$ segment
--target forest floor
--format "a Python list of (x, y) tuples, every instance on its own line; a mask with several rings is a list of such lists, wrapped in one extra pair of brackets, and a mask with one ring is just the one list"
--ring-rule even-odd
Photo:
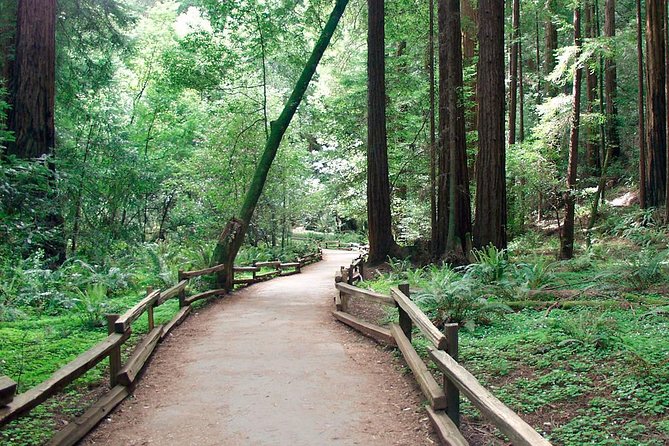
[(422, 396), (410, 375), (400, 373), (401, 365), (391, 352), (335, 322), (331, 316), (334, 272), (358, 254), (326, 250), (325, 260), (304, 269), (302, 274), (274, 280), (239, 291), (200, 310), (169, 337), (156, 353), (132, 397), (125, 401), (84, 441), (83, 445), (134, 445), (157, 444), (210, 445), (311, 445), (315, 444), (406, 445), (438, 444), (422, 406)]

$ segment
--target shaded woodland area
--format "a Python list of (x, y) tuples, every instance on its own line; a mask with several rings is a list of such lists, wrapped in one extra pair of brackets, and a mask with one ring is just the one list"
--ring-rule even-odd
[[(137, 302), (147, 289), (177, 285), (179, 271), (225, 264), (214, 280), (195, 283), (201, 290), (235, 287), (233, 266), (272, 261), (293, 262), (328, 241), (369, 246), (365, 283), (381, 293), (406, 280), (421, 291), (416, 298), (438, 326), (455, 322), (465, 328), (462, 359), (476, 373), (501, 389), (497, 396), (546, 432), (554, 444), (662, 445), (669, 441), (669, 344), (666, 340), (669, 282), (667, 227), (669, 220), (669, 16), (667, 0), (393, 0), (233, 0), (229, 1), (77, 0), (0, 0), (0, 375), (11, 376), (23, 390), (36, 384), (74, 353), (104, 336), (104, 315)], [(53, 427), (12, 426), (0, 439), (12, 445), (39, 444)], [(550, 408), (574, 400), (551, 424), (541, 427)], [(48, 352), (54, 357), (33, 367)], [(493, 431), (489, 441), (503, 441)]]

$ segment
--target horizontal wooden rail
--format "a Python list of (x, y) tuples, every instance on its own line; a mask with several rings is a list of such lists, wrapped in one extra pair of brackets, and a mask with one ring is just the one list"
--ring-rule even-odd
[(260, 267), (256, 266), (251, 266), (245, 267), (235, 266), (233, 269), (234, 272), (256, 272), (260, 271)]
[(431, 407), (437, 410), (442, 410), (447, 408), (447, 399), (443, 390), (436, 381), (423, 361), (413, 347), (410, 340), (404, 334), (401, 328), (397, 324), (392, 324), (390, 331), (398, 347), (406, 361), (421, 389), (428, 400)]
[(301, 266), (302, 265), (298, 262), (291, 262), (287, 263), (282, 263), (280, 264), (280, 268), (284, 269), (285, 268), (300, 268)]
[(473, 404), (484, 416), (495, 424), (499, 430), (509, 438), (514, 446), (548, 446), (552, 445), (519, 416), (495, 397), (479, 383), (475, 377), (446, 353), (442, 351), (431, 348), (429, 354), (437, 366)]
[(50, 378), (24, 393), (17, 395), (11, 403), (0, 409), (0, 427), (33, 408), (89, 370), (102, 360), (107, 357), (111, 350), (121, 345), (130, 335), (130, 331), (120, 334), (116, 333), (110, 335), (104, 340), (79, 356), (65, 366), (54, 373)]
[(436, 347), (441, 350), (446, 350), (448, 346), (448, 342), (446, 336), (440, 331), (436, 327), (422, 311), (418, 307), (412, 300), (396, 287), (392, 287), (391, 290), (391, 295), (397, 304), (411, 319), (419, 328), (425, 337)]
[(85, 413), (56, 433), (52, 439), (47, 444), (47, 446), (72, 446), (76, 444), (117, 406), (122, 401), (130, 394), (130, 388), (118, 384), (109, 391), (96, 403), (88, 409)]
[(199, 300), (205, 299), (210, 297), (223, 295), (228, 292), (224, 289), (216, 289), (194, 295), (186, 298), (185, 301), (186, 304), (189, 305)]
[(256, 262), (255, 265), (257, 267), (261, 267), (259, 268), (266, 267), (276, 268), (280, 267), (281, 263), (280, 261), (267, 261), (265, 262)]
[(143, 299), (124, 314), (117, 319), (114, 325), (116, 333), (122, 333), (130, 329), (130, 324), (140, 317), (143, 312), (156, 303), (160, 296), (160, 291), (155, 291), (150, 293)]
[(133, 383), (152, 353), (161, 337), (163, 330), (163, 326), (162, 325), (153, 329), (149, 334), (145, 336), (141, 343), (137, 346), (125, 365), (121, 370), (118, 376), (118, 382), (123, 385), (129, 386)]
[(181, 280), (179, 283), (161, 293), (160, 296), (157, 300), (155, 305), (160, 306), (168, 300), (178, 296), (184, 290), (188, 283), (188, 280)]
[(444, 446), (469, 446), (468, 442), (462, 435), (458, 428), (444, 411), (436, 411), (428, 406), (426, 409), (428, 416), (432, 422), (438, 435)]
[(341, 322), (352, 327), (366, 335), (375, 339), (380, 340), (389, 345), (396, 346), (395, 340), (389, 330), (371, 323), (362, 320), (344, 312), (338, 311), (333, 311), (333, 316)]
[(379, 304), (387, 306), (395, 307), (395, 301), (390, 297), (386, 295), (367, 290), (343, 283), (339, 282), (340, 283), (336, 283), (336, 288), (342, 293), (347, 294), (353, 297), (365, 300)]
[(163, 331), (161, 335), (161, 340), (165, 339), (172, 329), (182, 323), (191, 311), (192, 308), (189, 304), (188, 306), (182, 307), (179, 311), (173, 318), (173, 319), (164, 326)]
[(225, 264), (220, 264), (204, 269), (200, 270), (188, 271), (183, 271), (179, 273), (179, 280), (192, 278), (215, 273), (225, 270)]

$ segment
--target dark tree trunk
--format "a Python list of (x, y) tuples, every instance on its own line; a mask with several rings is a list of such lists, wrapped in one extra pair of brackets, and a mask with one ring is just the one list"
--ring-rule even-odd
[[(606, 140), (611, 149), (611, 155), (613, 159), (621, 157), (620, 139), (618, 130), (617, 99), (617, 70), (615, 57), (607, 57), (605, 61), (605, 85), (606, 107)], [(613, 39), (616, 34), (615, 8), (616, 0), (606, 0), (604, 34), (608, 38)]]
[(664, 204), (666, 181), (666, 108), (665, 79), (665, 50), (664, 25), (664, 16), (666, 12), (666, 0), (647, 1), (646, 9), (647, 71), (648, 90), (647, 101), (648, 106), (647, 127), (647, 141), (648, 145), (647, 158), (647, 205), (655, 207)]
[(558, 37), (557, 26), (553, 21), (554, 9), (553, 4), (554, 0), (547, 0), (545, 7), (546, 9), (545, 36), (544, 70), (544, 73), (547, 75), (551, 73), (555, 67), (555, 54), (558, 47)]
[(8, 128), (14, 132), (15, 142), (8, 144), (8, 152), (24, 159), (35, 159), (52, 153), (55, 142), (54, 113), (55, 89), (55, 38), (56, 4), (55, 0), (20, 0), (18, 4), (15, 55), (10, 86), (10, 101), (11, 108), (8, 115)]
[(388, 173), (386, 125), (385, 64), (384, 0), (368, 0), (368, 120), (367, 175), (367, 204), (369, 231), (369, 262), (373, 264), (382, 262), (397, 249), (392, 233), (392, 224), (390, 206), (390, 187)]
[[(591, 175), (597, 175), (600, 170), (600, 164), (599, 149), (596, 138), (598, 131), (594, 126), (588, 125), (586, 129), (586, 161)], [(586, 75), (587, 113), (593, 113), (598, 94), (598, 84), (597, 71), (588, 69)], [(597, 34), (595, 20), (595, 6), (593, 0), (588, 0), (585, 4), (585, 29), (586, 37), (591, 39), (598, 37)]]
[(476, 44), (476, 37), (478, 21), (478, 16), (476, 7), (473, 4), (473, 0), (461, 0), (461, 14), (462, 12), (461, 26), (462, 30), (463, 50), (464, 59), (468, 61), (472, 60), (475, 56)]
[(428, 63), (429, 78), (430, 114), (430, 198), (431, 232), (431, 253), (436, 259), (437, 253), (437, 240), (438, 236), (437, 219), (437, 182), (436, 173), (437, 155), (436, 132), (436, 106), (435, 93), (434, 40), (434, 0), (429, 0), (429, 14)]
[(438, 156), (437, 207), (437, 237), (436, 250), (437, 258), (445, 253), (448, 235), (449, 203), (449, 187), (448, 174), (449, 170), (448, 135), (448, 98), (446, 81), (448, 77), (447, 66), (448, 62), (447, 41), (447, 0), (438, 0), (438, 26), (439, 90), (438, 104), (439, 112), (438, 135)]
[[(14, 38), (14, 60), (8, 65), (6, 74), (9, 78), (8, 101), (10, 108), (7, 118), (7, 128), (14, 133), (14, 141), (7, 143), (7, 152), (23, 159), (42, 160), (45, 156), (53, 154), (55, 143), (54, 111), (55, 105), (55, 63), (56, 53), (55, 42), (56, 4), (55, 0), (20, 0), (17, 5), (16, 16), (16, 28)], [(57, 207), (52, 205), (39, 219), (38, 224), (42, 231), (52, 234), (41, 246), (53, 267), (60, 265), (65, 259), (66, 246), (63, 234), (64, 221)], [(53, 175), (49, 178), (49, 191), (56, 190), (55, 179)], [(48, 167), (53, 174), (55, 167), (51, 162)]]
[(14, 47), (14, 40), (17, 21), (16, 13), (17, 5), (16, 0), (0, 0), (0, 87), (8, 87), (11, 78)]
[(647, 189), (646, 182), (647, 175), (646, 170), (646, 142), (645, 119), (644, 106), (645, 108), (644, 91), (645, 82), (643, 58), (643, 48), (642, 15), (641, 0), (636, 0), (637, 31), (637, 51), (638, 61), (637, 65), (638, 89), (638, 117), (639, 121), (638, 125), (639, 149), (639, 193), (640, 207), (646, 210), (647, 204), (646, 193)]
[[(582, 68), (577, 66), (574, 77), (573, 86), (573, 99), (572, 116), (569, 149), (569, 158), (567, 176), (567, 189), (564, 194), (565, 210), (564, 222), (561, 231), (561, 240), (560, 253), (559, 257), (562, 259), (569, 259), (573, 257), (574, 251), (575, 209), (575, 190), (577, 178), (578, 154), (579, 131), (580, 121), (581, 86), (582, 80)], [(580, 54), (582, 42), (581, 41), (581, 18), (580, 7), (574, 8), (574, 17), (573, 21), (574, 31), (574, 42), (577, 48), (577, 59)]]
[(461, 41), (460, 0), (446, 0), (447, 13), (446, 20), (446, 65), (447, 75), (445, 88), (447, 97), (448, 121), (448, 146), (449, 167), (448, 171), (449, 181), (449, 204), (448, 233), (446, 247), (447, 251), (463, 259), (471, 245), (471, 204), (467, 164), (464, 99), (463, 93), (462, 40)]
[(278, 119), (270, 123), (270, 132), (262, 156), (257, 165), (238, 218), (234, 217), (229, 221), (219, 238), (212, 257), (215, 264), (226, 264), (226, 269), (219, 274), (217, 279), (219, 286), (229, 289), (232, 288), (234, 260), (243, 243), (245, 235), (266, 181), (270, 169), (284, 135), (304, 96), (323, 54), (327, 48), (349, 0), (337, 0), (333, 10), (294, 88)]
[(473, 232), (473, 242), (475, 247), (483, 247), (492, 244), (501, 249), (505, 249), (507, 244), (506, 233), (507, 217), (505, 165), (505, 107), (504, 30), (504, 0), (479, 0), (479, 55), (477, 95), (479, 102), (478, 120), (479, 150), (476, 175), (477, 181), (476, 214)]
[(516, 144), (517, 112), (518, 88), (518, 70), (520, 39), (520, 0), (513, 0), (512, 9), (512, 38), (510, 50), (510, 88), (509, 111), (509, 128), (508, 139), (509, 145)]

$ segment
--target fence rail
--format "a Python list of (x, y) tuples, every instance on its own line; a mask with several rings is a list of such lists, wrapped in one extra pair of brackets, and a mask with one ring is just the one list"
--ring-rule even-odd
[[(398, 347), (429, 403), (428, 414), (443, 444), (450, 446), (464, 446), (468, 444), (458, 429), (460, 418), (460, 391), (470, 400), (475, 407), (517, 446), (550, 446), (550, 443), (520, 417), (483, 387), (474, 376), (458, 363), (458, 324), (445, 324), (445, 333), (438, 329), (410, 298), (409, 284), (403, 284), (390, 290), (390, 296), (383, 295), (343, 283), (343, 276), (351, 277), (353, 269), (358, 267), (355, 261), (349, 269), (343, 268), (335, 276), (335, 286), (339, 292), (335, 299), (336, 310), (332, 312), (335, 318), (368, 336), (390, 345)], [(347, 312), (351, 298), (355, 298), (387, 306), (394, 305), (399, 311), (399, 325), (391, 324), (390, 330), (360, 319)], [(443, 385), (439, 385), (411, 343), (414, 327), (433, 345), (429, 347), (430, 358), (443, 374)]]
[[(34, 408), (58, 392), (105, 359), (109, 357), (109, 368), (110, 390), (81, 416), (56, 433), (47, 444), (51, 446), (74, 445), (84, 436), (117, 405), (131, 393), (132, 388), (158, 344), (189, 315), (192, 309), (191, 304), (202, 299), (226, 294), (226, 290), (216, 289), (186, 297), (186, 289), (190, 279), (223, 271), (225, 264), (192, 271), (179, 271), (177, 284), (163, 291), (148, 290), (146, 297), (121, 315), (107, 315), (109, 336), (52, 374), (50, 378), (27, 391), (15, 396), (17, 384), (8, 377), (0, 376), (0, 428)], [(252, 278), (233, 281), (240, 284), (249, 285), (271, 278), (299, 273), (304, 266), (322, 259), (322, 250), (292, 262), (284, 263), (280, 261), (260, 262), (250, 266), (235, 266), (232, 270), (236, 273), (252, 273)], [(132, 324), (146, 312), (148, 316), (149, 332), (133, 350), (123, 366), (121, 359), (121, 349), (132, 333)], [(167, 324), (155, 326), (153, 314), (155, 308), (174, 298), (179, 300), (179, 310)], [(275, 269), (268, 273), (258, 274), (263, 268)]]

